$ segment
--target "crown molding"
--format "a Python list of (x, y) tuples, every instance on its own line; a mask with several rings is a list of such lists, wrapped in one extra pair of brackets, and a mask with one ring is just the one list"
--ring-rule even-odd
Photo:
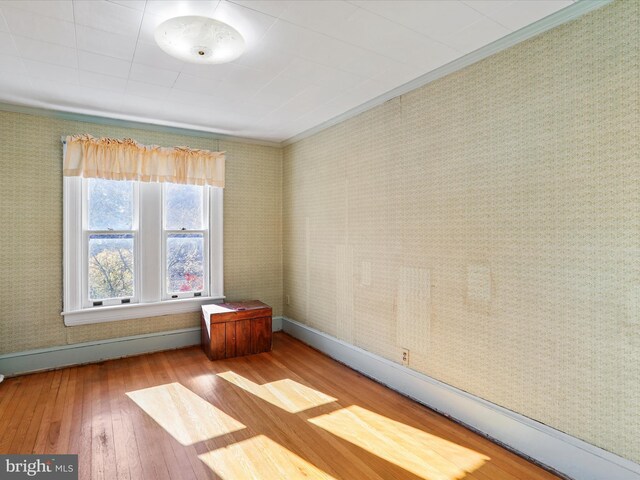
[(522, 42), (577, 18), (610, 3), (614, 0), (578, 0), (577, 2), (521, 29), (516, 31), (421, 76), (345, 112), (282, 142), (282, 146), (287, 146), (309, 137), (393, 99), (473, 64)]
[(0, 101), (0, 111), (5, 111), (72, 121), (76, 121), (134, 129), (195, 137), (229, 141), (273, 147), (282, 149), (282, 144), (278, 142), (242, 137), (219, 133), (212, 129), (207, 131), (202, 127), (179, 123), (156, 121), (123, 115), (114, 115), (110, 117), (71, 109), (67, 110), (55, 109), (44, 106), (27, 105), (27, 101), (18, 104)]

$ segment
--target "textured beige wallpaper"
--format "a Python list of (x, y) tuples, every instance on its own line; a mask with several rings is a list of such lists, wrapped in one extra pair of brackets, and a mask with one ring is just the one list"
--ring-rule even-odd
[(224, 290), (228, 299), (258, 298), (272, 306), (276, 315), (280, 315), (282, 302), (281, 221), (282, 150), (277, 148), (195, 137), (78, 122), (0, 111), (0, 253), (0, 354), (37, 348), (191, 327), (199, 325), (199, 314), (184, 314), (73, 327), (65, 327), (60, 313), (62, 309), (62, 156), (61, 135), (89, 133), (95, 136), (131, 137), (142, 143), (168, 146), (185, 145), (197, 148), (227, 151), (226, 186), (224, 193)]
[(638, 462), (640, 458), (640, 155), (640, 2), (628, 0), (615, 3), (287, 147), (284, 154), (283, 211), (284, 294), (291, 297), (284, 314), (399, 363), (401, 347), (410, 348), (411, 368)]

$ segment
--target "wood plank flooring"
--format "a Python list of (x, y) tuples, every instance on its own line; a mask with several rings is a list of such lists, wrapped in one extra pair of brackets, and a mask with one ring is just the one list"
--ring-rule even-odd
[(315, 478), (345, 480), (432, 480), (519, 480), (559, 478), (432, 411), (380, 385), (282, 333), (275, 334), (273, 352), (251, 356), (210, 362), (198, 347), (169, 351), (7, 379), (0, 386), (0, 453), (78, 453), (80, 479), (159, 479), (290, 480)]

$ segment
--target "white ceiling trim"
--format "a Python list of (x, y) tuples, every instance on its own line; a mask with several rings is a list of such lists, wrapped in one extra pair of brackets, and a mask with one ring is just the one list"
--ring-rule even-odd
[(202, 128), (181, 123), (162, 122), (152, 123), (147, 119), (136, 119), (136, 117), (118, 116), (109, 117), (84, 111), (53, 109), (41, 106), (31, 106), (23, 104), (15, 104), (0, 102), (0, 111), (4, 111), (49, 117), (66, 120), (84, 122), (103, 125), (110, 125), (119, 127), (175, 134), (180, 135), (229, 141), (280, 148), (284, 145), (280, 142), (274, 142), (270, 141), (224, 134), (216, 130), (207, 131)]
[(542, 33), (566, 23), (594, 10), (598, 9), (612, 2), (614, 0), (579, 0), (573, 4), (525, 27), (501, 38), (453, 61), (364, 103), (286, 140), (282, 142), (282, 146), (287, 146), (313, 135), (393, 99), (473, 64), (479, 61)]

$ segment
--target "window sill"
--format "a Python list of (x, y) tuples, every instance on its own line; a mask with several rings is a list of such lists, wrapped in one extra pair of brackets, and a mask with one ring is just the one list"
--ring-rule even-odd
[(198, 297), (163, 301), (159, 302), (97, 307), (74, 311), (60, 313), (64, 318), (64, 322), (66, 326), (73, 326), (107, 322), (123, 320), (158, 316), (199, 311), (203, 304), (212, 303), (218, 303), (224, 299), (224, 296)]

